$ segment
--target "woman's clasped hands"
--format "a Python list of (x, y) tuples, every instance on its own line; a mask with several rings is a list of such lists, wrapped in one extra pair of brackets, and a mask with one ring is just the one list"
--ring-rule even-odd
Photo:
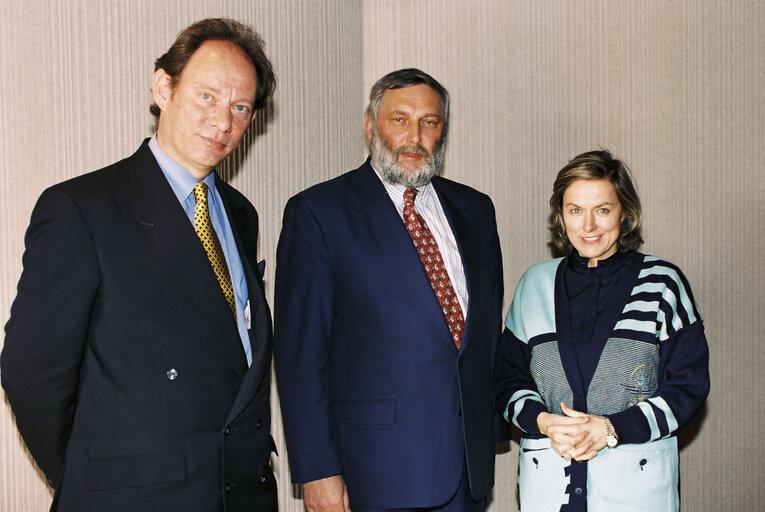
[(571, 409), (565, 403), (561, 402), (562, 415), (545, 412), (538, 414), (537, 423), (541, 434), (547, 436), (551, 441), (551, 445), (561, 456), (578, 461), (586, 461), (595, 457), (606, 445), (606, 432), (605, 419), (600, 416), (588, 414)]

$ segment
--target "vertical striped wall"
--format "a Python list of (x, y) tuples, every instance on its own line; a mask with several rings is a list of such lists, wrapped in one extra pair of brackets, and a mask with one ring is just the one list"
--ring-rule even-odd
[[(516, 280), (528, 265), (549, 257), (546, 203), (555, 173), (572, 155), (605, 146), (632, 165), (645, 210), (645, 251), (672, 259), (686, 271), (704, 315), (711, 348), (712, 392), (703, 418), (682, 437), (681, 468), (683, 511), (758, 510), (765, 499), (765, 443), (759, 436), (765, 427), (757, 402), (765, 387), (760, 365), (765, 364), (762, 311), (765, 307), (762, 220), (765, 216), (765, 182), (761, 170), (765, 157), (765, 6), (753, 1), (499, 0), (212, 0), (204, 2), (134, 0), (0, 1), (0, 321), (5, 324), (21, 268), (22, 238), (35, 199), (46, 186), (130, 155), (154, 127), (148, 111), (153, 60), (165, 51), (181, 28), (205, 16), (232, 16), (254, 26), (264, 37), (280, 81), (273, 102), (223, 169), (224, 175), (249, 197), (261, 214), (260, 257), (267, 259), (267, 290), (272, 297), (274, 257), (283, 204), (296, 191), (358, 165), (365, 154), (362, 115), (369, 87), (382, 73), (415, 65), (435, 75), (450, 91), (454, 100), (444, 175), (488, 192), (495, 201), (504, 256), (507, 308)], [(46, 511), (52, 498), (22, 445), (6, 402), (0, 403), (0, 511)], [(490, 511), (517, 511), (515, 486), (517, 443), (500, 456)], [(273, 433), (281, 453), (275, 464), (282, 510), (298, 512), (303, 508), (290, 481), (276, 395)]]

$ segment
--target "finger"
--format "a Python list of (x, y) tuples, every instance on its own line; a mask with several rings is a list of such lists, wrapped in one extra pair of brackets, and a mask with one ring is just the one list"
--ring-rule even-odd
[(574, 435), (569, 435), (560, 433), (555, 435), (550, 439), (555, 443), (560, 446), (567, 446), (574, 447), (580, 444), (587, 439), (586, 432), (582, 432)]
[(554, 421), (551, 421), (548, 425), (548, 429), (553, 426), (566, 425), (578, 425), (585, 424), (589, 422), (589, 416), (570, 417), (566, 416), (557, 416)]
[(586, 421), (589, 421), (589, 415), (586, 413), (580, 412), (570, 408), (564, 402), (560, 402), (561, 410), (567, 417), (574, 418), (586, 418)]
[(587, 461), (593, 459), (600, 452), (596, 450), (591, 450), (575, 458), (575, 460), (580, 461)]
[(570, 460), (572, 458), (571, 457), (567, 455), (568, 451), (571, 447), (570, 445), (557, 445), (553, 443), (551, 443), (551, 445), (559, 455), (565, 458)]
[(555, 425), (548, 428), (548, 437), (552, 437), (560, 435), (577, 436), (584, 432), (584, 433), (588, 432), (582, 428), (579, 424), (574, 424), (570, 425)]
[(592, 446), (592, 442), (588, 441), (579, 444), (571, 448), (568, 452), (572, 459), (579, 460), (582, 455), (587, 453), (591, 450)]
[(574, 447), (578, 447), (588, 440), (588, 436), (586, 431), (584, 431), (574, 436), (571, 436), (571, 442)]

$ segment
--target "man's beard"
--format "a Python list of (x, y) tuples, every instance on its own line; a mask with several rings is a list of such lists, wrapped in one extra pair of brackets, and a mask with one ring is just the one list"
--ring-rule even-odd
[[(431, 155), (419, 144), (406, 145), (394, 150), (386, 140), (379, 136), (376, 127), (374, 127), (370, 147), (374, 167), (382, 176), (385, 181), (407, 187), (419, 187), (427, 184), (438, 173), (445, 154), (445, 141), (441, 139)], [(410, 153), (422, 156), (424, 161), (419, 169), (413, 170), (407, 170), (397, 161), (401, 153)]]

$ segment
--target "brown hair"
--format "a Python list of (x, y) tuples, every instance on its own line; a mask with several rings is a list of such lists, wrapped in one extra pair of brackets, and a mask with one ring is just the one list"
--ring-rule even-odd
[[(171, 76), (173, 88), (177, 85), (184, 68), (194, 52), (204, 43), (211, 40), (225, 41), (237, 45), (250, 59), (255, 69), (256, 75), (256, 90), (253, 106), (255, 111), (263, 109), (275, 89), (276, 79), (271, 63), (264, 53), (264, 43), (262, 39), (253, 29), (232, 19), (218, 18), (214, 19), (210, 18), (195, 23), (181, 31), (174, 43), (167, 52), (155, 61), (155, 70), (162, 69)], [(150, 112), (158, 118), (160, 114), (160, 108), (154, 103), (150, 106)]]
[(619, 251), (624, 252), (637, 249), (643, 243), (642, 234), (642, 210), (640, 201), (626, 164), (615, 158), (606, 149), (582, 153), (574, 158), (557, 173), (549, 203), (552, 210), (549, 227), (554, 245), (561, 251), (568, 255), (574, 248), (566, 235), (566, 230), (563, 218), (563, 196), (566, 189), (575, 181), (580, 179), (589, 180), (607, 179), (614, 187), (624, 218), (621, 223), (617, 247)]

